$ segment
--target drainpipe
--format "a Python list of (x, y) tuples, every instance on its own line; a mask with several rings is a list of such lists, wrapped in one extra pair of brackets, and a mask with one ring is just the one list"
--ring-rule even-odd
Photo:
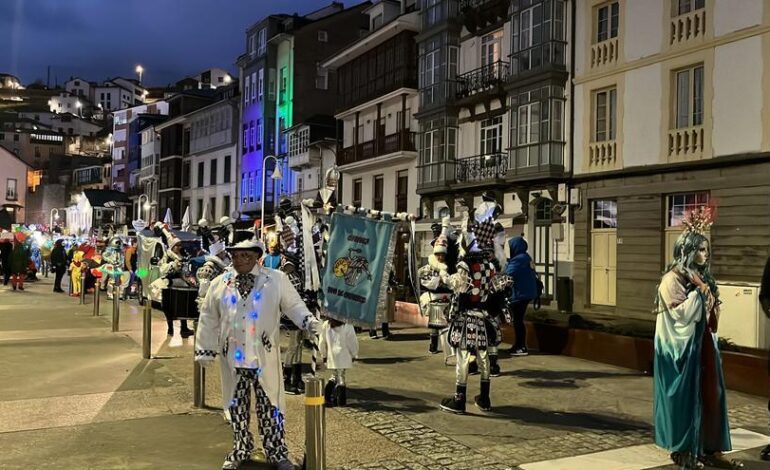
[(574, 84), (575, 62), (575, 53), (576, 49), (575, 40), (576, 6), (577, 0), (570, 1), (571, 9), (571, 16), (569, 24), (570, 30), (570, 34), (569, 38), (570, 44), (569, 90), (570, 102), (570, 130), (569, 134), (570, 142), (569, 147), (570, 165), (570, 169), (568, 177), (568, 188), (571, 187), (574, 175), (574, 153), (575, 119), (574, 98), (575, 88)]

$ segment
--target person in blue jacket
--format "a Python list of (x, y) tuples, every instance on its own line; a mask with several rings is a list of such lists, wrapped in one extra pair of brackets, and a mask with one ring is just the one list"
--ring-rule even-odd
[(537, 297), (537, 284), (532, 259), (527, 252), (528, 244), (521, 235), (508, 240), (510, 255), (506, 266), (505, 273), (512, 278), (513, 283), (510, 301), (515, 335), (515, 342), (509, 353), (514, 356), (525, 356), (529, 354), (526, 345), (526, 330), (524, 319), (528, 304)]

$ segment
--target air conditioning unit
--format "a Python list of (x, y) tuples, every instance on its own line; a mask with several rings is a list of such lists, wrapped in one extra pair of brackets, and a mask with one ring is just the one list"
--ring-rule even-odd
[(739, 346), (763, 349), (767, 349), (770, 345), (770, 322), (762, 310), (759, 301), (759, 285), (746, 283), (719, 283), (720, 298), (722, 302), (718, 333), (719, 337), (727, 339)]

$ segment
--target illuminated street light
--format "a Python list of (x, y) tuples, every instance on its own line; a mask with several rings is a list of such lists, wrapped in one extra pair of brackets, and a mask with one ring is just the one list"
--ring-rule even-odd
[(144, 71), (143, 67), (141, 65), (137, 65), (135, 70), (139, 77), (139, 81), (140, 85), (142, 81), (142, 76)]

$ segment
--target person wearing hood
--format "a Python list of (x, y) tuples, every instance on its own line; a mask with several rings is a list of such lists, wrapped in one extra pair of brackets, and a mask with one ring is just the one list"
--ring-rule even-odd
[(67, 269), (67, 265), (66, 254), (63, 246), (62, 239), (58, 239), (55, 243), (50, 255), (50, 263), (55, 276), (53, 292), (62, 293), (65, 291), (61, 288), (61, 281)]
[(524, 237), (518, 236), (508, 240), (510, 256), (506, 266), (505, 273), (512, 278), (513, 285), (510, 299), (515, 337), (515, 342), (509, 352), (512, 356), (525, 356), (529, 354), (526, 345), (526, 330), (524, 319), (528, 304), (537, 297), (537, 281), (532, 259), (527, 252), (528, 245)]
[[(180, 239), (173, 236), (168, 236), (168, 248), (162, 261), (159, 266), (161, 278), (158, 280), (164, 280), (167, 287), (171, 285), (172, 279), (181, 277), (182, 273), (184, 257), (184, 251), (182, 243)], [(180, 320), (180, 335), (184, 338), (194, 335), (194, 331), (189, 328), (185, 319)], [(167, 335), (172, 337), (174, 333), (173, 322), (173, 318), (167, 311), (166, 316), (168, 328)]]

